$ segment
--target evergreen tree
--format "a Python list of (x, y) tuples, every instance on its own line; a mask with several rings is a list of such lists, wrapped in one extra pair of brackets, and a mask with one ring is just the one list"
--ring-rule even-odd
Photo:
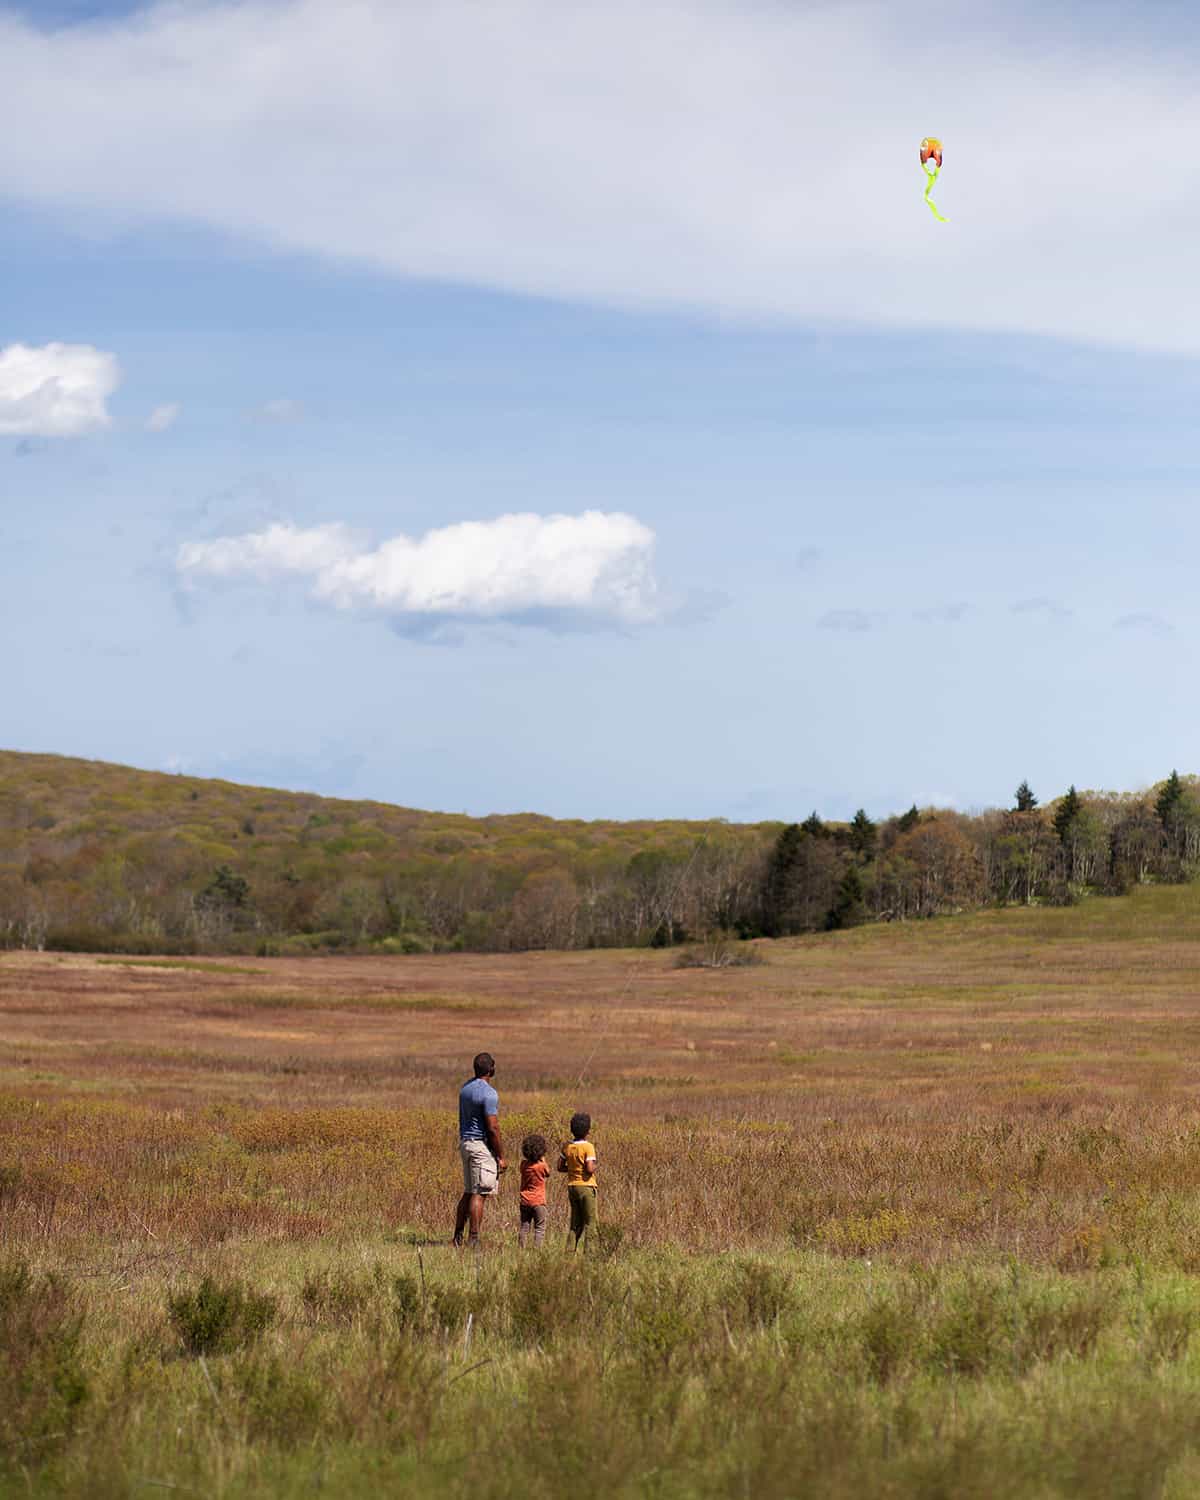
[(803, 832), (813, 836), (822, 836), (826, 833), (825, 826), (815, 810), (799, 825)]
[(902, 834), (906, 833), (919, 824), (920, 816), (915, 802), (909, 810), (898, 818), (896, 824), (897, 831)]
[(1072, 825), (1082, 809), (1082, 801), (1073, 783), (1060, 801), (1054, 815), (1053, 826), (1061, 841), (1066, 842)]
[(249, 885), (246, 879), (236, 873), (228, 865), (221, 865), (216, 870), (209, 884), (201, 894), (201, 899), (207, 903), (234, 908), (244, 908), (249, 896)]
[(850, 824), (850, 842), (854, 852), (865, 861), (869, 861), (874, 853), (877, 835), (877, 827), (861, 807), (856, 813)]
[(764, 886), (762, 927), (765, 934), (771, 937), (783, 936), (788, 930), (787, 918), (791, 893), (800, 861), (801, 846), (806, 834), (800, 825), (793, 823), (785, 827), (779, 835), (769, 857)]
[(850, 863), (837, 887), (834, 903), (828, 914), (826, 925), (829, 930), (837, 930), (860, 925), (866, 920), (867, 915), (861, 878), (857, 865)]
[(1177, 771), (1173, 769), (1159, 793), (1155, 806), (1157, 815), (1164, 828), (1169, 828), (1184, 799), (1185, 792)]
[(1023, 780), (1015, 792), (1016, 804), (1016, 810), (1023, 813), (1035, 810), (1038, 805), (1038, 800), (1028, 784), (1027, 780)]

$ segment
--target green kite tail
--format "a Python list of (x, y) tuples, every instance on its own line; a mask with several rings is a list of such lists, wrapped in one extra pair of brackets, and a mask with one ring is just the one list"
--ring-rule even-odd
[(924, 193), (924, 199), (936, 219), (940, 222), (949, 222), (938, 209), (930, 195), (940, 173), (940, 168), (936, 167), (931, 171), (925, 166), (927, 181)]

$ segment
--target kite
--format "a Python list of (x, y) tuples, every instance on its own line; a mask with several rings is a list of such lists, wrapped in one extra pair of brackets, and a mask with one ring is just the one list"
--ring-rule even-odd
[(935, 218), (940, 222), (947, 222), (930, 196), (933, 187), (937, 180), (942, 166), (943, 150), (941, 141), (933, 137), (926, 137), (920, 143), (920, 161), (927, 177), (924, 198)]

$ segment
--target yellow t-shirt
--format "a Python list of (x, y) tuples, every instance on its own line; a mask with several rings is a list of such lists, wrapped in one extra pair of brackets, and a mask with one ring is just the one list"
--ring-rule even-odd
[(596, 1155), (594, 1146), (588, 1141), (574, 1141), (566, 1146), (563, 1153), (566, 1163), (568, 1187), (578, 1185), (586, 1185), (595, 1186), (597, 1181), (595, 1172), (588, 1173), (587, 1162), (589, 1158), (594, 1159)]

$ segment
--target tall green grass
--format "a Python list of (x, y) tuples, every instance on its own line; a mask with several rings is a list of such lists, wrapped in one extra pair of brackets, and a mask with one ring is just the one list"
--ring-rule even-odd
[(671, 1251), (572, 1258), (557, 1248), (523, 1254), (495, 1246), (482, 1256), (361, 1244), (340, 1254), (247, 1242), (185, 1265), (146, 1256), (73, 1281), (15, 1261), (0, 1271), (0, 1494), (115, 1497), (177, 1492), (226, 1497), (405, 1495), (407, 1500), (571, 1496), (857, 1500), (863, 1496), (1127, 1500), (1142, 1495), (1184, 1500), (1200, 1479), (1200, 1290), (1188, 1278), (1127, 1270), (1079, 1276), (1009, 1265), (886, 1268), (801, 1254), (694, 1257)]

